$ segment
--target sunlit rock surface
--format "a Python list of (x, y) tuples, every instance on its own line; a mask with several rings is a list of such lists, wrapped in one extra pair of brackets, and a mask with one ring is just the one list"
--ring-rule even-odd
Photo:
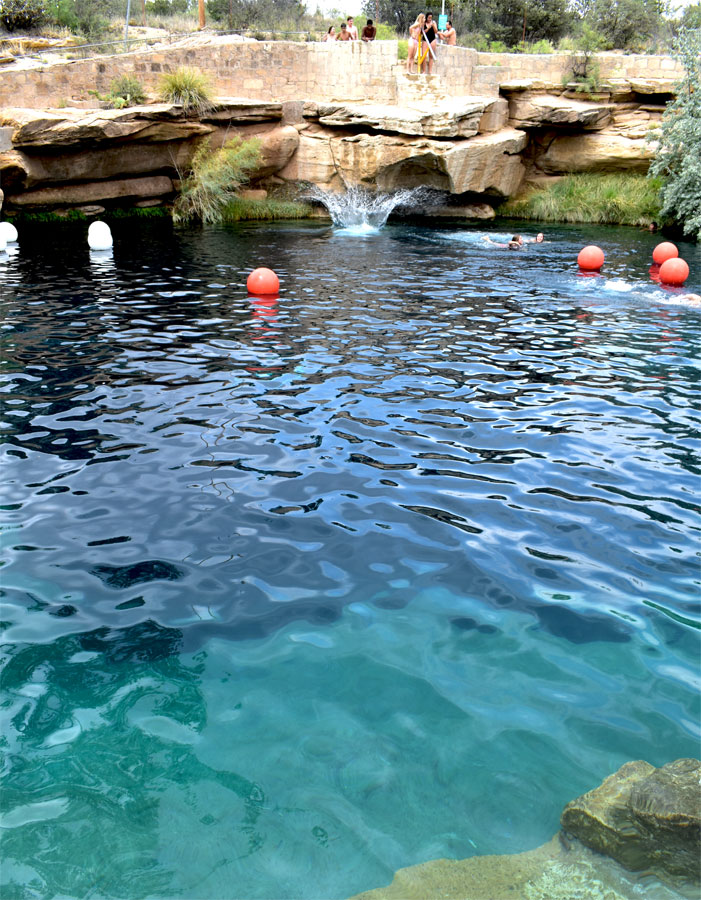
[(323, 187), (337, 187), (350, 184), (372, 184), (384, 191), (420, 185), (459, 194), (470, 192), (504, 197), (513, 195), (521, 185), (525, 170), (519, 154), (526, 144), (527, 138), (524, 132), (508, 129), (462, 141), (441, 141), (411, 138), (399, 135), (363, 134), (338, 137), (316, 126), (301, 133), (299, 149), (289, 164), (279, 174), (286, 180), (312, 182)]
[(659, 871), (701, 882), (701, 763), (693, 759), (679, 759), (658, 769), (643, 761), (628, 762), (594, 790), (574, 800), (565, 807), (561, 819), (562, 828), (591, 848), (613, 858), (632, 871), (648, 870)]
[(541, 127), (554, 127), (588, 131), (601, 129), (611, 122), (615, 107), (611, 104), (592, 103), (583, 101), (571, 100), (549, 94), (543, 95), (516, 94), (511, 97), (509, 104), (510, 126), (517, 128), (527, 129)]
[(441, 859), (398, 870), (390, 885), (358, 894), (351, 900), (476, 900), (634, 900), (677, 900), (681, 897), (692, 898), (693, 894), (680, 891), (649, 876), (637, 878), (614, 862), (576, 844), (568, 849), (562, 845), (558, 837), (554, 837), (551, 841), (531, 851), (510, 855), (477, 856), (457, 861)]

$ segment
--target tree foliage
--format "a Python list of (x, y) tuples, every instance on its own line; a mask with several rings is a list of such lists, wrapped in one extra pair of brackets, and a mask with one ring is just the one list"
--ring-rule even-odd
[(232, 29), (243, 30), (261, 29), (286, 30), (298, 30), (299, 24), (306, 12), (304, 4), (296, 0), (207, 0), (206, 7), (208, 16), (217, 21), (225, 23)]
[(0, 0), (0, 20), (7, 31), (24, 30), (36, 28), (42, 25), (47, 17), (47, 5), (45, 0)]
[(657, 32), (661, 23), (661, 10), (658, 0), (593, 0), (585, 14), (585, 19), (591, 28), (601, 36), (605, 49), (636, 49), (645, 45)]
[(651, 136), (659, 141), (657, 154), (650, 168), (650, 175), (662, 177), (664, 181), (661, 193), (662, 205), (662, 215), (671, 217), (682, 224), (685, 233), (693, 235), (701, 242), (701, 29), (690, 30), (682, 28), (676, 41), (675, 54), (684, 66), (684, 77), (679, 85), (676, 99), (669, 104), (663, 116), (660, 130)]

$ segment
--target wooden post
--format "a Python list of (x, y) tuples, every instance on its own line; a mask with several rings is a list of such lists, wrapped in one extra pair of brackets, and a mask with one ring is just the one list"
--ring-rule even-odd
[(146, 0), (141, 0), (142, 20), (142, 24), (145, 28), (146, 24), (146, 9), (145, 4)]
[(205, 4), (204, 0), (198, 0), (199, 26), (200, 30), (204, 28), (206, 23), (205, 14)]

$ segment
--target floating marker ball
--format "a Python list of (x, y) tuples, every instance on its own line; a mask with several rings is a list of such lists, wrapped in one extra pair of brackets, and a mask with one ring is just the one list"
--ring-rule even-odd
[(91, 250), (106, 250), (111, 248), (113, 243), (112, 235), (109, 226), (103, 221), (98, 220), (91, 223), (88, 230), (88, 244)]
[(679, 286), (685, 282), (689, 274), (689, 265), (682, 259), (677, 257), (673, 257), (668, 259), (661, 265), (659, 274), (661, 283), (668, 285)]
[(672, 242), (662, 242), (655, 247), (653, 251), (653, 258), (654, 262), (660, 265), (669, 259), (678, 257), (679, 253), (678, 248)]
[(248, 276), (247, 283), (247, 288), (250, 293), (256, 295), (268, 295), (277, 293), (279, 290), (279, 278), (273, 271), (267, 268), (257, 268)]
[(18, 240), (18, 233), (16, 227), (9, 222), (2, 221), (4, 222), (0, 222), (0, 239), (4, 239), (6, 244), (13, 243)]
[(580, 268), (589, 271), (598, 271), (604, 263), (605, 257), (604, 253), (598, 246), (590, 245), (585, 247), (579, 252), (577, 260)]

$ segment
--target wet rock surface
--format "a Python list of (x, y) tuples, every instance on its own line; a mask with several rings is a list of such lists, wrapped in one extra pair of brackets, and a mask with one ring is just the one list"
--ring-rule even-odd
[(650, 870), (701, 882), (701, 796), (699, 785), (701, 774), (701, 762), (693, 759), (679, 759), (658, 769), (643, 761), (628, 762), (595, 789), (567, 804), (561, 818), (562, 829), (590, 848), (613, 858), (632, 871)]

